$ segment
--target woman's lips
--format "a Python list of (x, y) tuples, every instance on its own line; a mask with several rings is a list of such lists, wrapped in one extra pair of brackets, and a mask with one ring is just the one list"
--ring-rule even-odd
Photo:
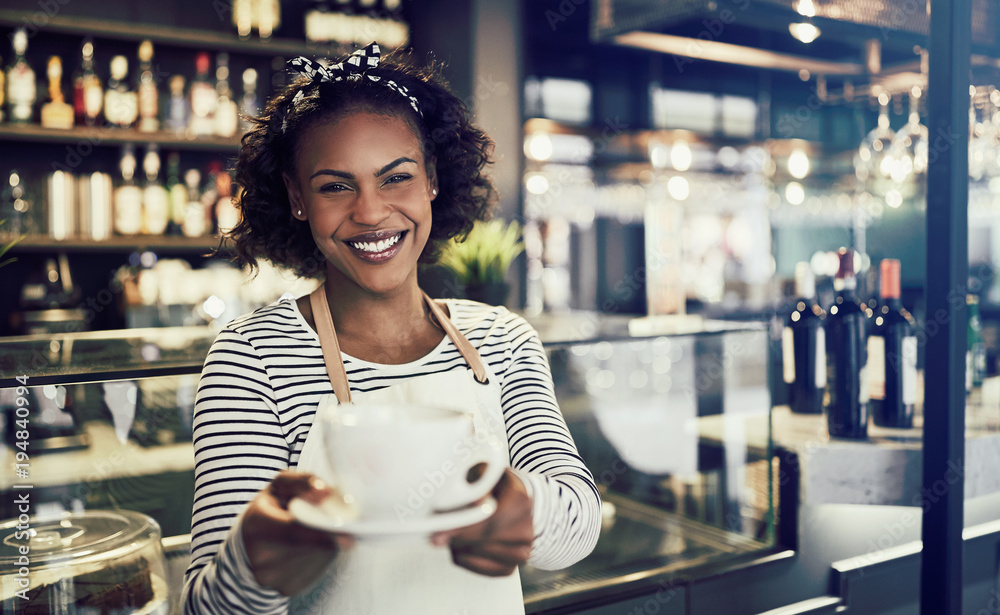
[(368, 235), (356, 236), (344, 242), (356, 257), (367, 262), (378, 263), (390, 260), (401, 250), (407, 231), (401, 231), (388, 235), (381, 233), (373, 233)]

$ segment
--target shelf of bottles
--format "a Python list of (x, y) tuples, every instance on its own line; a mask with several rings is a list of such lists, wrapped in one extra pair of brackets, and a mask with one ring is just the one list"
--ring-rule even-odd
[[(409, 32), (399, 0), (361, 0), (316, 2), (302, 15), (305, 40), (275, 37), (283, 22), (279, 1), (234, 0), (226, 9), (231, 18), (230, 32), (87, 18), (0, 9), (0, 27), (10, 26), (11, 56), (0, 76), (0, 142), (9, 144), (0, 160), (0, 241), (25, 236), (13, 250), (45, 250), (53, 242), (66, 249), (106, 249), (111, 246), (156, 245), (162, 248), (201, 250), (239, 221), (231, 200), (238, 188), (231, 183), (228, 171), (243, 134), (269, 94), (286, 83), (285, 60), (292, 55), (331, 56), (376, 39), (388, 50), (408, 44)], [(152, 243), (150, 237), (177, 238)]]
[[(238, 100), (229, 83), (229, 55), (223, 51), (214, 56), (215, 74), (211, 76), (212, 56), (202, 50), (195, 56), (195, 73), (189, 85), (182, 74), (169, 77), (169, 94), (159, 91), (164, 75), (157, 74), (152, 41), (144, 39), (137, 47), (138, 70), (134, 80), (129, 78), (129, 57), (118, 53), (110, 59), (108, 80), (102, 82), (95, 67), (95, 41), (88, 36), (81, 44), (79, 69), (73, 74), (70, 99), (64, 95), (62, 57), (50, 54), (46, 63), (47, 97), (38, 97), (36, 73), (27, 57), (28, 35), (23, 27), (12, 35), (13, 58), (4, 74), (0, 140), (18, 144), (16, 149), (25, 153), (29, 144), (65, 146), (65, 150), (35, 157), (50, 162), (47, 170), (31, 159), (7, 160), (0, 205), (1, 233), (9, 237), (23, 237), (14, 250), (46, 249), (50, 241), (60, 242), (60, 249), (80, 249), (92, 244), (105, 247), (112, 236), (181, 236), (189, 242), (160, 242), (163, 247), (203, 249), (205, 241), (189, 241), (214, 235), (236, 224), (237, 213), (231, 201), (231, 183), (223, 159), (236, 153), (241, 115), (257, 114), (257, 74), (251, 66), (242, 73), (243, 96)], [(205, 166), (181, 170), (181, 151), (196, 152), (215, 158)], [(88, 160), (97, 148), (119, 148), (117, 173), (107, 172), (107, 154)]]

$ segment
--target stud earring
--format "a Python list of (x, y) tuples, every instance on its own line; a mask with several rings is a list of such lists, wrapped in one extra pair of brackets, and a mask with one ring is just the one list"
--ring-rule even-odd
[(298, 210), (297, 213), (297, 215), (302, 215), (302, 210)]
[(432, 195), (436, 196), (438, 193), (438, 188), (437, 190), (436, 188), (432, 190)]

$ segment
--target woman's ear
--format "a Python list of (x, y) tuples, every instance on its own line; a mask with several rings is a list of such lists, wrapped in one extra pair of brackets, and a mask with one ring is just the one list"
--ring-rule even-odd
[(434, 200), (437, 196), (439, 192), (439, 189), (436, 171), (436, 157), (431, 157), (426, 165), (428, 181), (428, 187), (430, 194), (430, 200)]
[(282, 173), (282, 178), (284, 182), (288, 196), (292, 216), (301, 221), (306, 221), (307, 217), (305, 208), (302, 202), (301, 193), (297, 182), (286, 173)]

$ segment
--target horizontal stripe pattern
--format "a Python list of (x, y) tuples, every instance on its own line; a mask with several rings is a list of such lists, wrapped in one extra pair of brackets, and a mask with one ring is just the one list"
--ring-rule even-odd
[[(320, 397), (333, 393), (317, 336), (304, 322), (293, 300), (284, 299), (233, 321), (220, 332), (207, 355), (197, 393), (194, 416), (195, 488), (192, 518), (192, 561), (185, 577), (184, 611), (195, 615), (287, 613), (289, 599), (257, 585), (250, 569), (239, 529), (239, 516), (246, 505), (280, 470), (295, 468)], [(502, 407), (512, 467), (532, 496), (535, 539), (529, 564), (542, 569), (560, 569), (580, 560), (594, 548), (600, 528), (600, 500), (593, 477), (580, 457), (556, 402), (548, 361), (536, 332), (523, 318), (505, 309), (463, 300), (447, 300), (452, 320), (478, 351), (500, 382)], [(404, 366), (375, 364), (343, 357), (352, 393), (379, 390), (417, 376), (469, 368), (453, 343), (447, 339), (428, 355)]]

